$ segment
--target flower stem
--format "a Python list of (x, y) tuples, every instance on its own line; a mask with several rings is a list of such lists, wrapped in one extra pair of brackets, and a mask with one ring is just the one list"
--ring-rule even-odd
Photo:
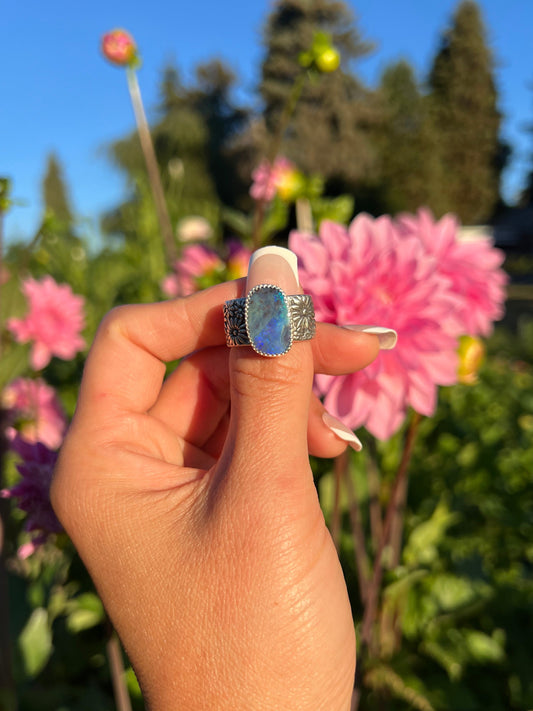
[(108, 656), (113, 687), (117, 711), (132, 711), (131, 703), (125, 680), (125, 673), (120, 643), (116, 633), (113, 628), (109, 635), (106, 647)]
[(365, 536), (360, 511), (360, 505), (356, 489), (352, 480), (350, 469), (347, 467), (344, 472), (344, 480), (349, 503), (349, 512), (354, 544), (354, 552), (360, 596), (363, 605), (367, 599), (368, 591), (368, 585), (370, 578), (370, 565), (365, 544)]
[[(293, 83), (291, 91), (284, 106), (274, 135), (266, 154), (266, 160), (271, 167), (281, 148), (284, 135), (291, 120), (298, 101), (301, 95), (307, 75), (306, 71), (300, 71)], [(253, 250), (261, 246), (261, 230), (264, 220), (266, 204), (265, 200), (258, 200), (255, 205), (255, 209), (253, 219), (253, 227), (252, 238)]]
[(144, 109), (136, 72), (132, 67), (126, 69), (129, 90), (136, 121), (138, 133), (144, 157), (150, 184), (154, 200), (157, 216), (164, 244), (167, 260), (170, 266), (176, 261), (177, 253), (172, 226), (168, 211), (158, 165), (150, 132)]
[(376, 448), (374, 440), (371, 439), (368, 446), (369, 450), (367, 457), (367, 461), (369, 508), (370, 525), (372, 545), (372, 551), (377, 552), (383, 533), (383, 528), (382, 515), (379, 496), (380, 486), (380, 475), (376, 459)]
[(309, 234), (313, 234), (313, 220), (311, 206), (309, 199), (305, 198), (298, 198), (296, 202), (296, 219), (298, 231)]
[(344, 474), (348, 467), (349, 460), (347, 450), (336, 457), (334, 461), (334, 488), (333, 507), (330, 528), (330, 532), (335, 546), (338, 553), (340, 552), (340, 520), (341, 516), (340, 509), (340, 498), (341, 484)]
[(406, 484), (408, 469), (422, 416), (415, 412), (408, 430), (400, 463), (394, 482), (385, 517), (383, 532), (378, 550), (375, 557), (372, 578), (368, 590), (368, 594), (361, 627), (361, 639), (363, 644), (372, 651), (372, 631), (377, 612), (383, 576), (383, 556), (385, 549), (391, 545), (391, 535), (393, 521), (400, 510), (402, 491)]

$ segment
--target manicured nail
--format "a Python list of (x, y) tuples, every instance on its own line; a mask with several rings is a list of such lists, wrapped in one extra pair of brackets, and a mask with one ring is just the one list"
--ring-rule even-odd
[[(291, 270), (297, 285), (299, 286), (298, 267), (297, 255), (289, 249), (277, 246), (268, 246), (259, 249), (252, 253), (249, 263), (249, 274), (255, 272), (255, 269), (252, 269), (253, 265), (260, 259), (265, 258), (262, 263), (264, 268), (267, 264), (275, 273), (277, 264), (279, 269), (279, 260), (283, 259), (289, 269)], [(277, 281), (273, 280), (271, 282), (277, 284)], [(256, 286), (255, 282), (252, 286)]]
[(322, 416), (323, 421), (328, 428), (341, 440), (348, 443), (354, 450), (358, 452), (362, 450), (363, 446), (361, 442), (351, 429), (350, 429), (342, 422), (327, 412), (324, 412)]
[(342, 327), (350, 330), (372, 334), (377, 336), (379, 341), (380, 349), (387, 350), (393, 349), (396, 345), (398, 339), (397, 332), (392, 329), (384, 327), (368, 325), (350, 325), (343, 325)]

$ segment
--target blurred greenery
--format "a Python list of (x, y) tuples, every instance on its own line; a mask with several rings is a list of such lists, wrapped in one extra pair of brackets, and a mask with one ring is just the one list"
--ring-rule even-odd
[[(423, 420), (412, 460), (403, 550), (400, 565), (388, 571), (378, 625), (379, 654), (359, 669), (366, 689), (360, 709), (459, 709), (466, 711), (515, 709), (525, 711), (533, 706), (532, 652), (530, 642), (533, 626), (533, 319), (525, 318), (515, 334), (501, 325), (488, 342), (488, 357), (475, 386), (459, 385), (441, 390), (438, 408), (434, 418)], [(362, 608), (357, 585), (347, 500), (343, 498), (344, 523), (341, 552), (356, 620), (361, 619)], [(368, 499), (369, 452), (353, 457), (351, 471), (364, 513)], [(378, 469), (383, 473), (385, 486), (397, 467), (398, 437), (377, 447)], [(334, 471), (318, 467), (319, 488), (327, 516), (331, 516)]]

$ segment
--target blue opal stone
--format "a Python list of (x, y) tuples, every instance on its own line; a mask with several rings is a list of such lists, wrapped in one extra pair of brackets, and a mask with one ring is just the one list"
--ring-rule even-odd
[(246, 318), (247, 331), (252, 346), (259, 354), (267, 356), (275, 356), (284, 354), (289, 350), (292, 341), (288, 307), (284, 294), (279, 288), (269, 285), (261, 285), (251, 290), (247, 297)]

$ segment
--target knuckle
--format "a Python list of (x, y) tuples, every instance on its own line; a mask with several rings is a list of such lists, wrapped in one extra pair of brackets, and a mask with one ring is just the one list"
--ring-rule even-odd
[(129, 319), (132, 307), (128, 305), (122, 305), (115, 307), (108, 312), (101, 321), (98, 331), (100, 336), (112, 336), (124, 333), (126, 323)]

